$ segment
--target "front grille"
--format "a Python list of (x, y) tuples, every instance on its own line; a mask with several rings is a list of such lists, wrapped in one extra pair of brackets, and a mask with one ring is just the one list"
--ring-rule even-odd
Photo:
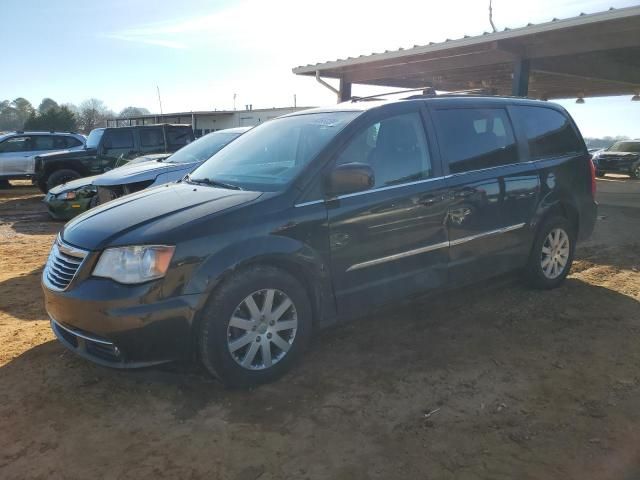
[(54, 290), (65, 290), (69, 285), (75, 276), (88, 252), (64, 244), (58, 237), (54, 243), (43, 272), (43, 277), (47, 286)]

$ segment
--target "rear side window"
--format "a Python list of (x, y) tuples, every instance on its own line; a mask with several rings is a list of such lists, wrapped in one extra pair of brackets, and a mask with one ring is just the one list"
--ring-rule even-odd
[(45, 135), (39, 135), (33, 137), (33, 150), (38, 151), (54, 150), (56, 147), (54, 139), (56, 137)]
[(170, 149), (176, 150), (189, 143), (190, 143), (191, 139), (192, 131), (188, 128), (181, 128), (169, 127), (167, 130), (167, 142)]
[(164, 142), (163, 133), (161, 128), (142, 128), (139, 132), (140, 138), (140, 142), (142, 147), (164, 147)]
[(432, 166), (422, 121), (418, 112), (414, 112), (387, 118), (373, 124), (356, 134), (336, 160), (337, 165), (349, 163), (362, 163), (369, 164), (374, 171), (375, 179), (375, 187), (380, 187), (405, 183), (428, 178), (432, 176)]
[(448, 161), (450, 173), (459, 173), (510, 164), (518, 162), (517, 146), (510, 121), (505, 109), (497, 108), (471, 109), (459, 109), (435, 110), (439, 142), (443, 156)]
[(114, 129), (106, 132), (104, 142), (104, 146), (109, 149), (114, 149), (133, 148), (134, 144), (133, 138), (133, 134), (132, 130), (128, 129)]
[(583, 146), (577, 133), (568, 118), (561, 113), (553, 109), (541, 107), (515, 106), (513, 110), (516, 119), (522, 127), (528, 143), (531, 160), (562, 156), (583, 152)]

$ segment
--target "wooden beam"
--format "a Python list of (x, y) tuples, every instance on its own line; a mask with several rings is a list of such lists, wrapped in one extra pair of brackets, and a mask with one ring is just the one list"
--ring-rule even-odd
[(338, 102), (342, 102), (350, 100), (352, 96), (352, 83), (348, 81), (341, 77), (339, 85)]
[(513, 67), (512, 90), (512, 95), (515, 96), (526, 97), (528, 94), (529, 84), (530, 62), (528, 59), (520, 59), (515, 62)]
[(367, 83), (373, 80), (388, 79), (404, 76), (431, 75), (457, 69), (466, 69), (512, 62), (514, 57), (511, 53), (499, 50), (492, 49), (460, 54), (454, 54), (443, 57), (377, 66), (362, 67), (356, 70), (342, 72), (344, 77), (353, 83)]
[(618, 83), (627, 83), (640, 85), (640, 67), (627, 62), (624, 63), (616, 60), (609, 55), (603, 54), (594, 54), (594, 55), (574, 57), (558, 57), (532, 60), (532, 69), (545, 72), (572, 75), (588, 79), (595, 79)]

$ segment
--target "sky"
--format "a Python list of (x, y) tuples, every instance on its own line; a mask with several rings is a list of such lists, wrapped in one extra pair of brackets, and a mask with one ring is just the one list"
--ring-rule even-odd
[[(398, 0), (384, 2), (376, 0), (81, 0), (0, 0), (3, 21), (0, 30), (0, 49), (3, 58), (0, 79), (0, 100), (22, 96), (37, 105), (43, 97), (50, 97), (61, 103), (78, 103), (90, 97), (100, 98), (116, 112), (127, 106), (144, 107), (155, 113), (159, 110), (156, 86), (160, 89), (164, 112), (223, 109), (233, 108), (235, 93), (237, 108), (250, 104), (255, 108), (290, 106), (296, 94), (298, 107), (335, 104), (335, 96), (312, 78), (296, 76), (290, 70), (296, 66), (444, 40), (489, 31), (488, 0), (449, 0), (445, 2), (422, 0)], [(578, 15), (634, 5), (639, 1), (607, 0), (493, 0), (494, 21), (499, 30)], [(585, 136), (625, 135), (640, 138), (640, 104), (627, 97), (588, 99), (584, 105), (575, 105), (575, 99), (560, 101), (574, 117)], [(376, 93), (366, 86), (354, 86), (353, 95)]]

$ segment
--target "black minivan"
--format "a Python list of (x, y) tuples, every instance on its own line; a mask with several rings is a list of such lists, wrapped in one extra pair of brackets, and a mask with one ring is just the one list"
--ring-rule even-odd
[(553, 103), (512, 98), (461, 96), (439, 96), (390, 101), (353, 101), (326, 108), (303, 111), (266, 122), (243, 135), (178, 183), (152, 188), (99, 206), (66, 224), (53, 246), (42, 277), (46, 306), (55, 335), (66, 347), (95, 362), (112, 367), (137, 367), (197, 356), (211, 373), (229, 386), (247, 386), (274, 380), (297, 362), (315, 329), (349, 317), (360, 316), (376, 306), (435, 289), (457, 287), (513, 270), (521, 270), (532, 287), (553, 288), (561, 284), (571, 267), (576, 242), (592, 233), (596, 216), (594, 167), (578, 129), (565, 110)]

